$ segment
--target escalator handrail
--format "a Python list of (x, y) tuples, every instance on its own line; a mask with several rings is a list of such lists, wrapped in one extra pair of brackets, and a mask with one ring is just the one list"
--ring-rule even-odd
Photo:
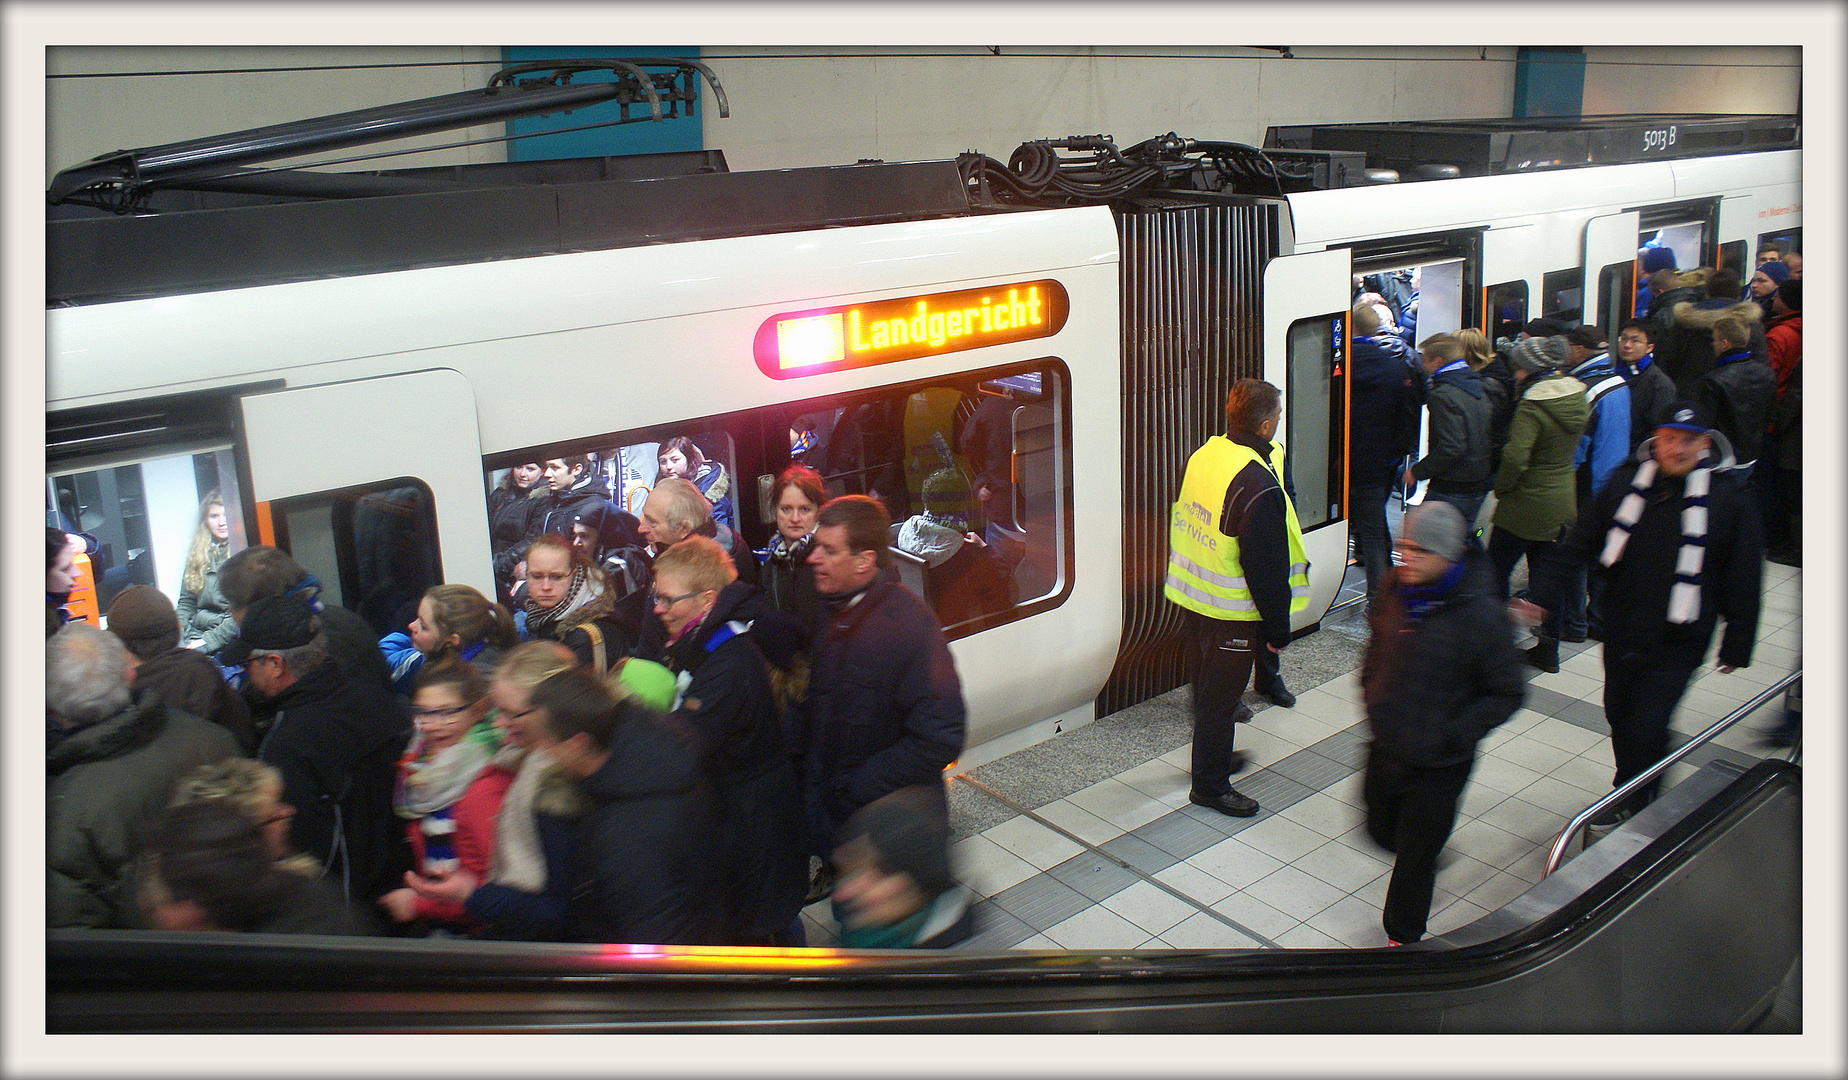
[[(1542, 879), (1554, 872), (1561, 864), (1572, 837), (1593, 818), (1651, 781), (1697, 748), (1757, 710), (1802, 677), (1803, 670), (1799, 667), (1747, 702), (1673, 750), (1661, 760), (1595, 802), (1573, 817), (1556, 836), (1550, 848)], [(1795, 748), (1787, 760), (1795, 761)]]

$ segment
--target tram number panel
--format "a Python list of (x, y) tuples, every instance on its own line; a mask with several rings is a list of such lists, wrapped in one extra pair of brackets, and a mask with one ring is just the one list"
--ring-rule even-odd
[(966, 290), (897, 298), (778, 314), (764, 321), (754, 339), (754, 353), (759, 368), (770, 378), (782, 380), (1053, 336), (1062, 329), (1070, 313), (1068, 295), (1058, 281), (1047, 279)]

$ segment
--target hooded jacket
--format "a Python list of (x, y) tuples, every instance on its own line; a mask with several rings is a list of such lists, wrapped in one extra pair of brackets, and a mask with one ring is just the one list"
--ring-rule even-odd
[(1499, 597), (1487, 556), (1479, 549), (1465, 548), (1462, 577), (1418, 620), (1409, 619), (1399, 590), (1388, 582), (1374, 592), (1369, 609), (1371, 631), (1361, 670), (1367, 719), (1376, 748), (1412, 766), (1434, 768), (1470, 761), (1481, 738), (1512, 715), (1524, 700), (1525, 684), (1523, 661), (1513, 646), (1509, 620)]
[(177, 781), (198, 767), (239, 755), (236, 742), (226, 729), (167, 706), (156, 693), (141, 690), (124, 711), (100, 722), (64, 731), (47, 756), (47, 927), (122, 927), (139, 925), (132, 867), (140, 843), (139, 831), (166, 807)]
[(707, 775), (719, 800), (720, 853), (726, 884), (726, 930), (739, 939), (761, 938), (786, 928), (800, 910), (807, 886), (807, 858), (802, 846), (801, 790), (773, 696), (767, 665), (748, 628), (762, 607), (757, 589), (736, 580), (722, 589), (709, 615), (667, 647), (666, 662), (681, 683), (674, 715), (698, 735)]
[(1689, 302), (1675, 303), (1671, 310), (1673, 327), (1659, 336), (1654, 354), (1658, 363), (1676, 384), (1678, 399), (1695, 398), (1700, 381), (1714, 365), (1715, 358), (1712, 347), (1712, 329), (1720, 318), (1730, 316), (1743, 322), (1751, 337), (1749, 349), (1755, 359), (1765, 362), (1768, 358), (1761, 308), (1752, 301), (1741, 301), (1706, 308)]
[(1603, 636), (1607, 649), (1664, 647), (1689, 667), (1700, 665), (1721, 616), (1727, 623), (1717, 661), (1740, 668), (1750, 665), (1759, 614), (1764, 546), (1760, 516), (1743, 484), (1724, 434), (1711, 432), (1714, 442), (1701, 582), (1701, 605), (1698, 619), (1688, 624), (1668, 623), (1669, 600), (1681, 551), (1685, 479), (1657, 475), (1621, 557), (1608, 569), (1600, 561), (1618, 506), (1630, 492), (1637, 468), (1649, 456), (1653, 439), (1641, 447), (1635, 460), (1617, 473), (1534, 577), (1529, 593), (1532, 602), (1549, 611), (1557, 610), (1569, 570), (1584, 565), (1602, 584)]
[(1480, 377), (1465, 365), (1454, 370), (1441, 370), (1432, 376), (1426, 400), (1430, 413), (1427, 454), (1410, 469), (1417, 480), (1429, 480), (1431, 491), (1473, 496), (1483, 493), (1489, 485), (1489, 433), (1492, 409)]
[(1631, 455), (1632, 399), (1628, 386), (1616, 372), (1613, 362), (1607, 353), (1598, 353), (1569, 370), (1569, 374), (1587, 387), (1587, 400), (1591, 410), (1586, 429), (1575, 452), (1575, 462), (1589, 466), (1591, 493), (1600, 491), (1611, 475)]
[(1562, 373), (1555, 372), (1528, 377), (1514, 412), (1494, 487), (1497, 503), (1492, 525), (1530, 541), (1554, 541), (1562, 527), (1573, 520), (1576, 510), (1576, 485), (1574, 453), (1590, 415), (1584, 384)]
[(137, 667), (134, 680), (137, 687), (153, 691), (181, 711), (218, 724), (231, 732), (245, 756), (255, 752), (257, 742), (249, 707), (245, 700), (227, 684), (217, 665), (199, 650), (176, 648), (141, 662)]
[(573, 898), (577, 940), (639, 944), (717, 944), (724, 938), (724, 890), (719, 848), (719, 807), (706, 775), (697, 736), (673, 718), (653, 716), (634, 702), (624, 701), (606, 762), (578, 785), (587, 807), (580, 826), (577, 864), (582, 874)]

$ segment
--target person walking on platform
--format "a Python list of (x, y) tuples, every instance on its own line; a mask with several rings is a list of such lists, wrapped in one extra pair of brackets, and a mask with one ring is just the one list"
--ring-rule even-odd
[[(1527, 601), (1509, 605), (1518, 618), (1532, 623), (1558, 604), (1569, 570), (1584, 565), (1605, 581), (1604, 705), (1615, 757), (1615, 787), (1644, 772), (1668, 753), (1668, 720), (1709, 648), (1718, 619), (1728, 622), (1718, 653), (1718, 670), (1725, 674), (1750, 664), (1759, 614), (1763, 548), (1760, 519), (1729, 455), (1716, 449), (1707, 414), (1697, 403), (1677, 401), (1659, 424), (1640, 461), (1620, 470), (1537, 573)], [(1596, 837), (1654, 798), (1656, 782), (1589, 824)]]
[(1233, 749), (1235, 724), (1251, 715), (1240, 701), (1258, 649), (1280, 652), (1290, 642), (1290, 615), (1308, 606), (1308, 566), (1297, 516), (1281, 481), (1285, 448), (1273, 441), (1281, 414), (1279, 389), (1264, 381), (1246, 378), (1233, 385), (1226, 402), (1227, 434), (1213, 437), (1190, 457), (1171, 519), (1171, 557), (1165, 589), (1167, 599), (1188, 610), (1198, 664), (1192, 683), (1193, 733), (1191, 802), (1231, 816), (1248, 817), (1258, 813), (1258, 802), (1232, 789), (1228, 778), (1244, 766), (1244, 757)]
[(1464, 343), (1447, 334), (1427, 338), (1420, 346), (1422, 364), (1429, 386), (1426, 397), (1430, 412), (1428, 452), (1406, 470), (1402, 480), (1408, 488), (1420, 480), (1429, 480), (1426, 499), (1446, 502), (1455, 507), (1472, 530), (1492, 478), (1489, 468), (1489, 434), (1492, 408), (1479, 377), (1468, 365)]
[(1453, 504), (1432, 500), (1410, 510), (1394, 550), (1395, 568), (1368, 605), (1371, 631), (1361, 670), (1367, 719), (1372, 735), (1363, 785), (1369, 835), (1396, 858), (1384, 905), (1382, 926), (1393, 945), (1422, 939), (1432, 901), (1437, 858), (1454, 826), (1457, 803), (1474, 762), (1477, 743), (1518, 709), (1525, 693), (1521, 660), (1513, 645), (1509, 620), (1498, 599), (1486, 553), (1467, 542), (1467, 524)]

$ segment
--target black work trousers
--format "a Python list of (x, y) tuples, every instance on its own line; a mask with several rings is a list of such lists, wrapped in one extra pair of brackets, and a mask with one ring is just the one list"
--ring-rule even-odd
[(1473, 759), (1446, 766), (1428, 767), (1414, 766), (1380, 750), (1376, 745), (1370, 749), (1363, 785), (1369, 834), (1380, 846), (1397, 854), (1383, 909), (1382, 925), (1389, 939), (1403, 944), (1420, 940), (1425, 933), (1434, 891), (1436, 862), (1454, 826), (1458, 801), (1473, 764)]
[(1195, 671), (1191, 686), (1193, 706), (1192, 793), (1213, 798), (1231, 791), (1230, 774), (1236, 722), (1250, 713), (1240, 701), (1252, 672), (1256, 650), (1264, 648), (1257, 638), (1262, 624), (1254, 621), (1220, 620), (1189, 612), (1195, 639)]
[[(1648, 769), (1667, 754), (1669, 721), (1700, 660), (1683, 649), (1670, 649), (1659, 645), (1636, 648), (1607, 640), (1603, 648), (1605, 677), (1604, 708), (1609, 723), (1616, 768), (1612, 786), (1620, 785)], [(1625, 800), (1626, 808), (1635, 812), (1652, 801), (1659, 786), (1659, 777)]]
[(1369, 596), (1391, 567), (1391, 550), (1392, 540), (1386, 520), (1386, 507), (1393, 480), (1392, 474), (1395, 466), (1355, 466), (1349, 482), (1349, 511), (1354, 548), (1364, 570)]

